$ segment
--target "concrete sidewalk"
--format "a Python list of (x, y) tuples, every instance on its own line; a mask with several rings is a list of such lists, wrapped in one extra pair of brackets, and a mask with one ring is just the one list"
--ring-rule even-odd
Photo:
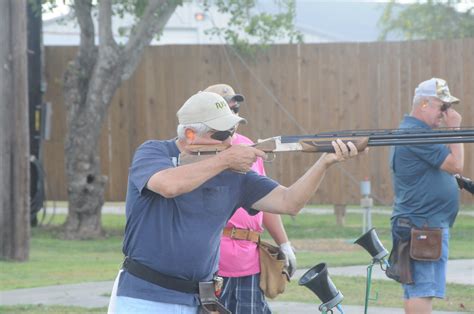
[[(112, 289), (113, 281), (106, 281), (104, 282), (92, 282), (77, 284), (62, 285), (5, 291), (0, 291), (0, 305), (40, 304), (49, 305), (59, 305), (78, 306), (90, 308), (107, 306), (109, 298), (108, 296)], [(463, 284), (474, 285), (474, 260), (450, 260), (448, 263), (448, 270), (447, 281), (450, 283), (459, 283)], [(274, 313), (290, 313), (295, 314), (318, 313), (318, 307), (320, 303), (315, 295), (314, 303), (302, 303), (292, 302), (270, 301), (271, 307)], [(328, 267), (329, 274), (332, 276), (338, 275), (349, 276), (360, 276), (365, 277), (367, 266), (363, 265), (359, 266), (339, 267)], [(392, 314), (403, 313), (403, 310), (399, 308), (386, 308), (374, 307), (369, 305), (369, 313)], [(345, 305), (343, 300), (343, 308), (345, 313), (364, 313), (364, 306), (357, 306)], [(372, 279), (384, 279), (389, 280), (380, 269), (377, 265), (373, 267)], [(299, 269), (293, 278), (300, 278), (307, 269)], [(452, 314), (461, 312), (445, 312), (435, 311), (434, 314)], [(346, 296), (351, 291), (344, 291), (343, 287), (338, 287)]]
[[(318, 309), (319, 303), (312, 304), (304, 303), (290, 302), (286, 302), (270, 301), (269, 303), (272, 310), (273, 314), (301, 314), (316, 313), (320, 313)], [(403, 308), (391, 308), (371, 306), (369, 302), (368, 310), (368, 314), (404, 314)], [(342, 308), (345, 314), (364, 314), (364, 306), (358, 306), (344, 305), (344, 300), (342, 303)], [(455, 312), (437, 311), (433, 311), (432, 314), (464, 314), (467, 312)], [(334, 314), (338, 314), (339, 312), (337, 309), (333, 309)]]

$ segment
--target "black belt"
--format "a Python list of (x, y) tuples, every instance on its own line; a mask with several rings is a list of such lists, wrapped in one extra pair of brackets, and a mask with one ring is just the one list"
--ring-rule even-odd
[(135, 276), (148, 282), (155, 284), (164, 288), (173, 290), (185, 293), (192, 293), (199, 294), (199, 282), (177, 278), (162, 273), (152, 269), (128, 257), (126, 257), (123, 264), (123, 269)]
[(397, 225), (401, 227), (406, 227), (411, 228), (412, 226), (410, 219), (406, 218), (397, 218)]

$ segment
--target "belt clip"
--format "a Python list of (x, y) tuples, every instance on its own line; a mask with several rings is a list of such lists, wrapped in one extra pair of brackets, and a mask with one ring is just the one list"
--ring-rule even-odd
[(209, 281), (207, 282), (199, 282), (199, 297), (202, 305), (203, 304), (204, 304), (217, 301), (217, 298), (215, 294), (215, 286), (214, 281)]
[(411, 223), (409, 219), (405, 218), (399, 218), (397, 222), (398, 226), (403, 227), (411, 227)]
[(232, 229), (231, 233), (230, 238), (234, 238), (236, 232), (236, 228), (234, 227), (232, 227)]
[(213, 280), (214, 286), (214, 290), (215, 296), (219, 298), (222, 292), (223, 282), (223, 278), (217, 275), (214, 275)]

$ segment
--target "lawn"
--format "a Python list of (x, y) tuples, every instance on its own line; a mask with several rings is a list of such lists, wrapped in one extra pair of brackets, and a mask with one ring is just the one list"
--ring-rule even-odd
[[(453, 284), (448, 284), (447, 291), (447, 298), (442, 300), (436, 298), (433, 303), (433, 307), (435, 310), (467, 312), (474, 313), (474, 302), (473, 298), (474, 292), (474, 287), (472, 286)], [(371, 280), (371, 298), (378, 299), (369, 301), (369, 308), (373, 306), (403, 308), (403, 302), (402, 298), (403, 292), (399, 284), (393, 281), (379, 280)], [(353, 305), (364, 305), (365, 297), (365, 289), (366, 279), (362, 277), (353, 277), (331, 276), (331, 279), (339, 290), (343, 293), (344, 297), (342, 304)], [(274, 300), (285, 301), (315, 303), (315, 307), (321, 303), (313, 293), (308, 289), (304, 289), (297, 284), (297, 280), (293, 280), (288, 287), (286, 291)]]
[[(103, 224), (108, 236), (100, 240), (80, 241), (69, 241), (58, 239), (57, 228), (65, 220), (65, 215), (55, 215), (52, 219), (50, 225), (32, 229), (30, 261), (22, 263), (0, 261), (0, 290), (95, 281), (113, 280), (120, 266), (123, 257), (121, 251), (122, 237), (125, 221), (122, 215), (104, 214)], [(311, 267), (321, 262), (326, 262), (329, 267), (348, 265), (367, 265), (370, 261), (370, 255), (352, 242), (361, 235), (362, 214), (347, 214), (344, 227), (337, 226), (335, 216), (331, 214), (318, 215), (310, 214), (301, 214), (295, 217), (282, 217), (288, 234), (296, 250), (299, 268)], [(472, 241), (474, 234), (474, 217), (465, 215), (458, 219), (452, 232), (450, 254), (450, 259), (474, 258), (474, 248)], [(474, 311), (474, 290), (472, 286), (449, 284), (448, 289), (448, 298), (444, 300), (435, 300), (434, 307), (438, 310)], [(344, 295), (344, 304), (363, 305), (365, 290), (365, 278), (330, 276)], [(393, 281), (372, 280), (372, 292), (379, 292), (378, 301), (370, 301), (378, 306), (386, 306), (401, 307), (401, 288)], [(18, 312), (23, 313), (88, 313), (93, 310), (71, 307), (23, 306), (0, 307), (0, 313)], [(310, 290), (297, 286), (297, 277), (290, 284), (286, 292), (277, 298), (278, 301), (295, 301), (319, 303)], [(389, 216), (375, 213), (372, 217), (372, 222), (384, 246), (390, 251), (391, 246)]]
[[(338, 226), (334, 215), (321, 215), (301, 214), (294, 217), (283, 216), (284, 224), (290, 239), (297, 251), (298, 267), (303, 268), (311, 267), (318, 263), (323, 261), (332, 266), (342, 266), (367, 264), (369, 256), (366, 251), (357, 245), (352, 244), (362, 233), (362, 214), (346, 214), (344, 227)], [(472, 242), (474, 235), (474, 217), (463, 215), (457, 218), (454, 228), (451, 230), (450, 259), (474, 259), (474, 246)], [(373, 214), (372, 219), (372, 225), (375, 229), (381, 241), (387, 250), (391, 250), (390, 216), (381, 214)], [(265, 233), (264, 237), (268, 239), (269, 235)]]

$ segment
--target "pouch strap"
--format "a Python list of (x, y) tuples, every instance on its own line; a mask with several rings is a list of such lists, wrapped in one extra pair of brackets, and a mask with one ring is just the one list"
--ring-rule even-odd
[(260, 235), (260, 233), (252, 230), (236, 228), (234, 227), (225, 227), (223, 231), (223, 236), (225, 236), (233, 239), (250, 241), (255, 243), (259, 243)]

